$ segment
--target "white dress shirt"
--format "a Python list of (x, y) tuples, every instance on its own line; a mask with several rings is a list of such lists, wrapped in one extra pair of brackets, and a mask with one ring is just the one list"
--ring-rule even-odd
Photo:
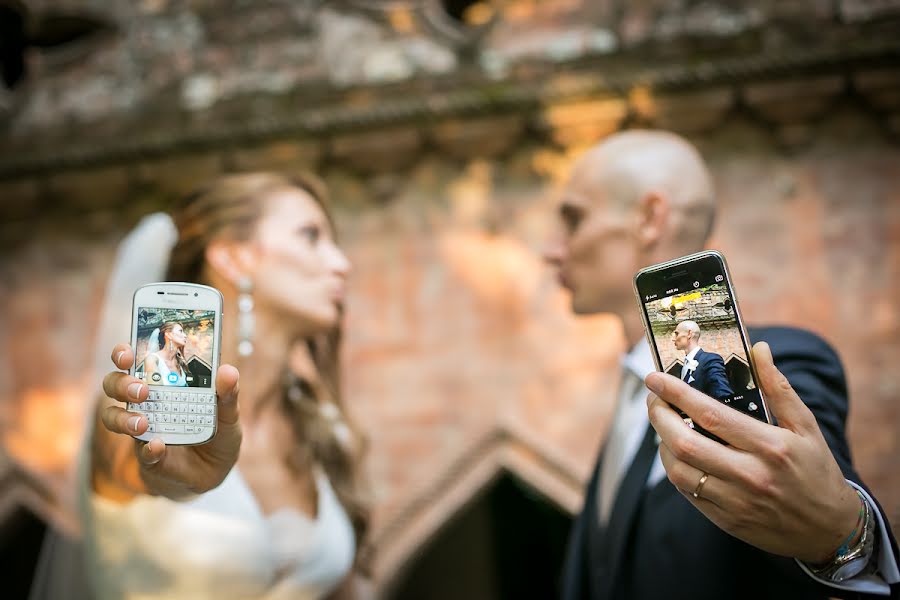
[[(622, 375), (618, 393), (617, 405), (603, 455), (598, 494), (598, 514), (600, 524), (606, 525), (621, 480), (634, 458), (649, 423), (646, 404), (646, 398), (649, 392), (643, 383), (644, 378), (656, 369), (647, 340), (643, 337), (640, 342), (628, 353), (621, 358)], [(655, 486), (666, 474), (657, 452), (647, 482), (648, 487)]]
[[(622, 374), (615, 414), (603, 456), (598, 493), (598, 517), (602, 525), (606, 525), (621, 480), (634, 459), (649, 422), (645, 400), (649, 392), (643, 384), (644, 378), (656, 369), (647, 338), (642, 338), (631, 350), (621, 358)], [(900, 582), (900, 570), (892, 552), (885, 519), (869, 494), (854, 482), (847, 480), (849, 484), (862, 493), (876, 517), (876, 534), (880, 541), (880, 550), (871, 560), (877, 561), (877, 574), (861, 575), (839, 583), (831, 582), (815, 576), (801, 561), (797, 561), (804, 572), (817, 581), (836, 589), (889, 596), (890, 592), (889, 584)], [(657, 452), (647, 480), (646, 487), (654, 487), (667, 475)], [(696, 356), (699, 346), (691, 353)]]
[(697, 354), (702, 348), (698, 346), (686, 354), (684, 363), (682, 367), (680, 376), (683, 381), (688, 371), (688, 367), (689, 361), (694, 360)]

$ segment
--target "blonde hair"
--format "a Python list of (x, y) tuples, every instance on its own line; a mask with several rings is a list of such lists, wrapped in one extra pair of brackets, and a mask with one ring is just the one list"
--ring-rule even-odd
[[(332, 424), (318, 408), (325, 403), (332, 402), (343, 410), (339, 359), (342, 330), (339, 319), (338, 324), (326, 333), (303, 341), (308, 348), (318, 375), (318, 381), (301, 378), (290, 370), (286, 361), (280, 394), (285, 411), (291, 418), (297, 442), (290, 458), (291, 467), (300, 471), (318, 463), (324, 469), (336, 494), (349, 515), (359, 542), (367, 530), (369, 515), (368, 501), (362, 485), (360, 466), (365, 447), (365, 441), (359, 430), (344, 414), (344, 418), (354, 444), (342, 443)], [(213, 240), (224, 238), (241, 241), (249, 240), (254, 234), (256, 223), (265, 211), (267, 199), (275, 192), (293, 188), (306, 192), (322, 210), (332, 225), (325, 185), (313, 175), (287, 176), (269, 171), (222, 175), (175, 204), (171, 213), (179, 234), (178, 241), (172, 252), (167, 275), (170, 281), (201, 281), (205, 273), (205, 250)]]
[[(165, 334), (174, 329), (180, 323), (169, 321), (160, 326), (157, 338), (157, 342), (161, 350), (166, 347), (167, 342), (165, 336)], [(184, 357), (182, 349), (176, 349), (175, 354), (176, 363), (184, 375), (190, 375), (191, 373), (187, 363)]]

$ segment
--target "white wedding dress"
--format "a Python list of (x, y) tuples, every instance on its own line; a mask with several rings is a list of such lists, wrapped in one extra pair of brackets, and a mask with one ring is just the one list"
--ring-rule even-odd
[(176, 372), (177, 378), (175, 382), (168, 382), (168, 377), (173, 372), (169, 367), (164, 357), (158, 352), (153, 354), (155, 355), (157, 362), (157, 369), (161, 376), (163, 382), (167, 382), (166, 385), (184, 387), (188, 386), (185, 373), (182, 371)]
[(313, 520), (294, 509), (282, 509), (265, 516), (236, 466), (220, 486), (189, 502), (176, 502), (160, 497), (142, 496), (123, 506), (84, 490), (86, 560), (93, 590), (98, 600), (191, 599), (311, 599), (324, 597), (341, 582), (352, 566), (355, 554), (354, 529), (322, 470), (316, 470), (318, 497), (317, 517)]

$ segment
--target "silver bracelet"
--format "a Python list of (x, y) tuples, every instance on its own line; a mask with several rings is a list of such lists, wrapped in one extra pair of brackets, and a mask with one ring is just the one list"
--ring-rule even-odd
[(863, 505), (864, 512), (861, 536), (856, 544), (842, 552), (843, 546), (830, 561), (822, 565), (808, 565), (811, 571), (818, 577), (838, 583), (856, 576), (865, 569), (873, 553), (875, 538), (875, 521), (872, 510), (864, 496), (857, 490), (858, 495)]

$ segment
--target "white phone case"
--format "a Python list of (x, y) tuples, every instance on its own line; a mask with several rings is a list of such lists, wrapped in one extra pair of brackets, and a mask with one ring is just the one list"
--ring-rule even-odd
[[(215, 436), (217, 421), (217, 402), (215, 379), (220, 359), (220, 350), (223, 300), (220, 292), (212, 287), (188, 283), (166, 282), (145, 285), (135, 291), (132, 314), (131, 343), (136, 357), (129, 374), (145, 380), (150, 390), (150, 397), (144, 403), (128, 403), (127, 410), (144, 415), (150, 422), (147, 432), (135, 438), (146, 442), (158, 438), (168, 445), (195, 445), (207, 442)], [(166, 323), (173, 323), (182, 330), (174, 335), (185, 336), (181, 346), (181, 360), (192, 367), (183, 368), (177, 361), (174, 369), (169, 367), (161, 354), (156, 355), (156, 370), (148, 377), (144, 365), (146, 357), (166, 349), (154, 349), (158, 344), (160, 324), (164, 327)], [(178, 348), (177, 344), (166, 337), (167, 342)], [(147, 328), (156, 326), (149, 334)]]

